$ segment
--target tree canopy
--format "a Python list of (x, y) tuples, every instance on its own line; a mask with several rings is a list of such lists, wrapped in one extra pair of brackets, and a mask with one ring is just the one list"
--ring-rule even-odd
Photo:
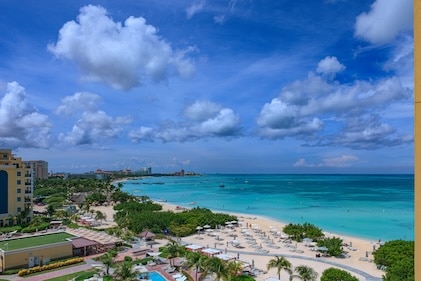
[(373, 253), (374, 257), (374, 261), (378, 267), (386, 267), (386, 274), (384, 280), (387, 281), (397, 280), (404, 281), (414, 280), (414, 241), (396, 240), (388, 241)]
[(357, 278), (346, 271), (334, 268), (327, 268), (329, 269), (324, 270), (321, 277), (320, 281), (358, 281), (358, 278)]

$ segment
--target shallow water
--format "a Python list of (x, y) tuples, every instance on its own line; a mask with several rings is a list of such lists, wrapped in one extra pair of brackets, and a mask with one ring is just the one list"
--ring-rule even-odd
[(403, 239), (414, 240), (414, 175), (243, 175), (218, 175), (174, 177), (152, 177), (139, 180), (130, 180), (123, 183), (123, 190), (137, 196), (145, 195), (154, 200), (165, 200), (169, 203), (186, 207), (205, 207), (217, 211), (236, 212), (269, 217), (282, 222), (302, 223), (309, 222), (321, 227), (324, 231), (355, 236), (368, 239), (381, 240)]

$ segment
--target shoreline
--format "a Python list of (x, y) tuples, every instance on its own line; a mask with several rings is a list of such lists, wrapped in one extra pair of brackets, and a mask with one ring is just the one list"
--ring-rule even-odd
[[(379, 244), (375, 241), (366, 240), (351, 236), (338, 235), (334, 233), (325, 233), (326, 235), (340, 237), (344, 243), (352, 243), (353, 250), (348, 250), (349, 257), (345, 258), (325, 257), (319, 258), (315, 258), (315, 252), (311, 248), (306, 246), (303, 242), (297, 243), (294, 242), (289, 245), (283, 243), (275, 237), (271, 237), (272, 241), (278, 246), (276, 250), (267, 246), (259, 233), (265, 232), (269, 238), (270, 231), (275, 229), (281, 232), (283, 228), (286, 224), (267, 217), (234, 212), (223, 212), (211, 210), (213, 212), (230, 214), (236, 216), (243, 226), (248, 226), (248, 230), (261, 249), (267, 251), (264, 255), (256, 250), (255, 247), (249, 245), (241, 227), (237, 226), (230, 232), (222, 230), (212, 230), (216, 233), (209, 233), (195, 234), (182, 238), (183, 244), (192, 244), (219, 249), (221, 251), (233, 257), (237, 257), (241, 261), (250, 264), (254, 263), (256, 268), (262, 272), (254, 278), (258, 281), (263, 281), (269, 277), (277, 278), (276, 269), (267, 270), (268, 261), (276, 256), (285, 256), (289, 262), (294, 266), (305, 265), (311, 267), (319, 274), (319, 278), (324, 270), (328, 268), (333, 267), (348, 271), (360, 280), (380, 280), (384, 272), (376, 268), (376, 265), (372, 262), (373, 258), (372, 254), (373, 246), (379, 247)], [(98, 206), (91, 209), (103, 211), (107, 217), (105, 225), (109, 227), (115, 225), (113, 218), (115, 211), (112, 206)], [(166, 202), (152, 200), (154, 202), (161, 205), (163, 211), (167, 211), (180, 212), (189, 208), (185, 207), (177, 209), (177, 205)], [(244, 248), (239, 249), (228, 243), (234, 239), (234, 235)], [(281, 273), (281, 280), (288, 280), (289, 276), (285, 272)], [(255, 227), (260, 229), (258, 232), (253, 231)], [(214, 235), (218, 233), (218, 240)]]
[[(188, 208), (199, 207), (207, 208), (215, 212), (225, 212), (264, 216), (282, 223), (302, 223), (307, 222), (317, 226), (328, 232), (336, 233), (337, 235), (355, 237), (366, 240), (382, 241), (399, 240), (414, 241), (413, 220), (407, 211), (412, 207), (403, 207), (397, 203), (387, 205), (378, 203), (384, 191), (382, 186), (379, 192), (374, 185), (362, 194), (377, 194), (375, 204), (368, 204), (363, 200), (358, 200), (355, 205), (351, 199), (347, 199), (348, 193), (354, 196), (353, 192), (336, 193), (335, 189), (332, 189), (335, 184), (329, 184), (326, 188), (347, 202), (343, 203), (333, 203), (323, 200), (319, 204), (305, 198), (300, 202), (300, 190), (308, 191), (313, 196), (312, 186), (305, 183), (309, 180), (297, 178), (299, 184), (304, 183), (297, 190), (298, 194), (292, 193), (291, 201), (281, 194), (290, 186), (289, 178), (275, 178), (275, 183), (283, 184), (284, 191), (275, 193), (274, 198), (266, 192), (255, 194), (258, 183), (268, 181), (272, 184), (272, 179), (260, 178), (260, 175), (252, 175), (248, 179), (251, 185), (242, 185), (242, 176), (222, 176), (206, 177), (202, 179), (188, 178), (173, 179), (169, 177), (164, 177), (160, 180), (156, 179), (166, 185), (157, 187), (155, 192), (155, 179), (140, 180), (132, 185), (132, 182), (125, 184), (123, 189), (133, 195), (149, 195), (153, 201), (166, 202)], [(239, 199), (248, 200), (243, 202), (230, 202), (231, 198), (235, 198), (237, 191), (241, 193)], [(364, 184), (377, 181), (377, 177), (373, 179), (354, 179)], [(188, 185), (198, 186), (197, 191), (190, 196)], [(340, 175), (338, 183), (347, 182), (347, 178)], [(323, 178), (319, 180), (323, 185), (331, 180)], [(214, 189), (222, 183), (225, 185), (225, 189)], [(399, 184), (406, 183), (407, 179), (399, 180)], [(401, 196), (408, 198), (410, 191)], [(295, 177), (291, 179), (295, 184)], [(380, 177), (380, 182), (384, 179)], [(136, 184), (140, 184), (137, 188)]]
[[(270, 252), (266, 255), (252, 254), (248, 252), (255, 251), (247, 246), (240, 250), (230, 246), (230, 244), (218, 245), (213, 237), (202, 234), (202, 240), (198, 240), (197, 234), (182, 238), (184, 243), (193, 244), (198, 244), (204, 246), (219, 246), (228, 253), (236, 253), (241, 255), (240, 261), (244, 259), (249, 262), (254, 261), (257, 268), (265, 270), (269, 259), (273, 258), (276, 254), (288, 256), (287, 259), (295, 266), (304, 264), (310, 266), (318, 272), (320, 277), (323, 270), (330, 267), (335, 267), (332, 262), (345, 267), (353, 267), (358, 270), (366, 273), (376, 278), (381, 278), (384, 272), (377, 269), (374, 263), (369, 261), (374, 259), (372, 252), (374, 247), (378, 248), (380, 246), (378, 242), (347, 235), (339, 235), (335, 233), (324, 232), (327, 237), (338, 237), (342, 239), (344, 243), (350, 244), (354, 250), (347, 250), (350, 257), (346, 258), (333, 258), (335, 257), (323, 258), (314, 260), (315, 254), (311, 249), (305, 246), (303, 242), (295, 243), (297, 248), (303, 252), (297, 255), (289, 249), (280, 244), (280, 249), (275, 250), (267, 248)], [(247, 225), (251, 229), (250, 225), (256, 225), (269, 236), (269, 232), (274, 229), (281, 232), (286, 223), (275, 220), (269, 217), (233, 212), (225, 212), (210, 210), (213, 212), (230, 214), (236, 216), (242, 222), (243, 226)], [(168, 211), (179, 212), (184, 210), (182, 208), (178, 209), (176, 205), (166, 202), (158, 201), (153, 201), (163, 206), (163, 211)], [(266, 274), (261, 275), (266, 278), (270, 276), (277, 277), (273, 269)], [(245, 241), (237, 226), (236, 235), (241, 242)], [(366, 278), (352, 271), (348, 271), (353, 275), (362, 280)], [(283, 278), (281, 274), (281, 280), (288, 279), (286, 274)], [(225, 241), (232, 238), (225, 237)], [(264, 277), (255, 280), (264, 280)], [(183, 207), (185, 210), (190, 208)]]

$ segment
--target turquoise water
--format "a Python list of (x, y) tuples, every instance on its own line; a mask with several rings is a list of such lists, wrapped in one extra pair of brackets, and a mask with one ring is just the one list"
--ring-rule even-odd
[(150, 271), (152, 272), (148, 272), (148, 279), (154, 281), (167, 281), (161, 274), (155, 271)]
[(414, 175), (220, 175), (214, 175), (175, 177), (152, 177), (139, 180), (129, 180), (124, 183), (123, 190), (137, 196), (145, 195), (154, 200), (165, 200), (169, 203), (186, 207), (203, 207), (222, 212), (236, 212), (254, 215), (265, 216), (286, 223), (312, 223), (320, 227), (325, 231), (375, 240), (414, 239)]

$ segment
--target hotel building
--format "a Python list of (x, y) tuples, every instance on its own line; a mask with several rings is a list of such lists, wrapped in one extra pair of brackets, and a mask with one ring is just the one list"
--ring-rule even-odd
[(31, 221), (33, 214), (32, 204), (34, 183), (34, 171), (30, 164), (28, 165), (18, 157), (15, 157), (10, 149), (0, 149), (0, 227), (13, 225)]
[(48, 174), (48, 162), (41, 160), (32, 160), (30, 161), (24, 161), (24, 163), (25, 165), (30, 167), (34, 172), (34, 178), (37, 179), (47, 179), (49, 175)]

